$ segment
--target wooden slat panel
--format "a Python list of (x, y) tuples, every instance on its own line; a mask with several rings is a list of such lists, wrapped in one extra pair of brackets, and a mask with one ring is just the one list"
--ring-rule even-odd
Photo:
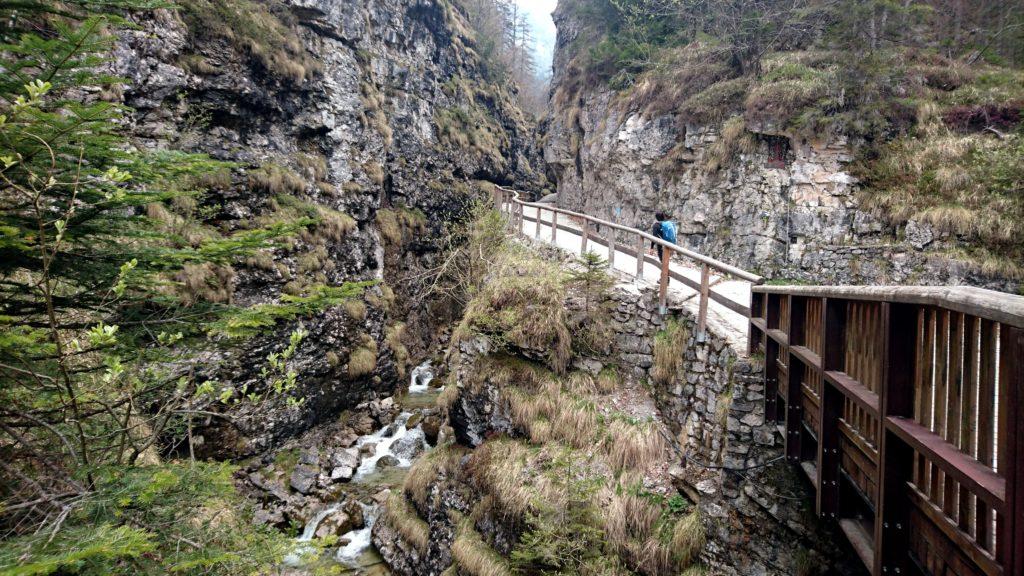
[(996, 474), (993, 470), (963, 454), (947, 443), (940, 437), (914, 421), (906, 418), (888, 417), (886, 421), (886, 429), (893, 432), (937, 468), (948, 474), (952, 475), (976, 495), (1000, 511), (1004, 511), (1006, 490), (1005, 479)]
[(941, 509), (915, 488), (908, 486), (907, 491), (913, 505), (911, 517), (911, 532), (915, 555), (934, 574), (942, 574), (999, 576), (1005, 573), (994, 557), (981, 547), (966, 534), (960, 531), (955, 523), (945, 515)]

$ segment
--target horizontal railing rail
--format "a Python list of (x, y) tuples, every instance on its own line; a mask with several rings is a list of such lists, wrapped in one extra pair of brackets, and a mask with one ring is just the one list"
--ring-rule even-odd
[[(513, 227), (521, 234), (524, 220), (535, 223), (538, 238), (543, 225), (552, 229), (552, 241), (556, 241), (558, 230), (581, 235), (581, 250), (586, 252), (588, 243), (592, 241), (608, 248), (609, 266), (613, 268), (616, 251), (635, 257), (637, 262), (636, 276), (641, 278), (645, 262), (660, 266), (659, 289), (659, 304), (663, 310), (667, 303), (667, 290), (671, 278), (697, 291), (699, 295), (698, 330), (702, 335), (706, 327), (708, 301), (712, 300), (733, 311), (749, 317), (750, 308), (711, 290), (711, 274), (713, 270), (725, 277), (731, 277), (757, 285), (765, 281), (761, 276), (664, 240), (641, 230), (582, 213), (569, 210), (549, 204), (521, 200), (519, 191), (496, 186), (494, 198), (495, 208), (509, 215)], [(696, 262), (702, 271), (700, 283), (672, 270), (669, 265), (671, 257), (663, 258), (660, 262), (646, 255), (645, 246), (648, 242), (682, 258)], [(634, 237), (635, 247), (617, 246), (615, 230)], [(558, 214), (581, 223), (580, 230), (558, 223)], [(596, 228), (603, 227), (614, 232), (605, 237), (595, 231), (590, 231), (592, 226)], [(523, 207), (534, 208), (537, 212), (536, 218), (525, 216)], [(543, 217), (544, 210), (551, 213), (551, 220), (545, 221)]]
[(802, 468), (814, 487), (818, 514), (836, 520), (872, 574), (947, 574), (991, 576), (1024, 574), (1024, 367), (1024, 297), (971, 287), (753, 286), (751, 304), (750, 352), (765, 357), (765, 419), (780, 426), (788, 459)]

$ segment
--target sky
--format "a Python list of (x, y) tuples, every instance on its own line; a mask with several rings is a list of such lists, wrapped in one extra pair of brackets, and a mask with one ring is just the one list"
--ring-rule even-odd
[(525, 10), (534, 35), (536, 39), (536, 46), (535, 50), (539, 73), (544, 76), (549, 75), (552, 61), (556, 35), (556, 29), (551, 16), (557, 4), (557, 0), (515, 0), (521, 9)]

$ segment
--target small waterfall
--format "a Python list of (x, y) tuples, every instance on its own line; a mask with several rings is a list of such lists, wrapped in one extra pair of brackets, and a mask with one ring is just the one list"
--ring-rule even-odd
[(410, 377), (410, 384), (408, 390), (410, 394), (422, 393), (429, 390), (429, 386), (434, 377), (433, 369), (430, 361), (428, 360), (412, 369)]
[(368, 505), (360, 503), (362, 507), (365, 521), (365, 527), (348, 532), (341, 537), (349, 542), (340, 548), (334, 558), (340, 563), (355, 567), (360, 565), (359, 560), (371, 545), (371, 531), (379, 513), (379, 505)]
[[(373, 445), (372, 453), (362, 455), (360, 463), (352, 479), (352, 483), (374, 485), (378, 462), (388, 455), (398, 461), (391, 468), (408, 468), (424, 452), (430, 449), (421, 426), (407, 428), (407, 423), (414, 413), (403, 410), (392, 423), (370, 434), (359, 437), (355, 446), (362, 453), (365, 447)], [(365, 504), (359, 501), (364, 517), (364, 527), (347, 532), (340, 537), (346, 543), (337, 550), (333, 557), (336, 562), (352, 568), (359, 568), (372, 550), (371, 534), (373, 526), (380, 512), (378, 504)], [(430, 393), (438, 391), (429, 386), (435, 375), (431, 362), (427, 361), (411, 370), (408, 394), (417, 396), (424, 405), (432, 405), (433, 397)], [(301, 543), (307, 543), (314, 539), (317, 528), (331, 514), (341, 509), (341, 505), (336, 503), (328, 506), (316, 513), (307, 523), (297, 541)], [(303, 562), (302, 556), (314, 549), (308, 544), (300, 544), (297, 550), (285, 559), (285, 565), (299, 568)]]
[(372, 434), (360, 437), (355, 446), (361, 450), (365, 445), (374, 444), (374, 452), (363, 457), (352, 482), (359, 482), (376, 470), (378, 461), (386, 456), (392, 456), (398, 460), (396, 467), (402, 468), (411, 466), (414, 459), (424, 450), (429, 449), (425, 436), (420, 426), (410, 429), (406, 429), (406, 424), (413, 413), (409, 412), (402, 412), (393, 423)]

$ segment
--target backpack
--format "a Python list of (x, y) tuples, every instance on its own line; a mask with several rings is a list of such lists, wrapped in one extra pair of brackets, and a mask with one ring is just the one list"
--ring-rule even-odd
[(676, 226), (674, 222), (666, 220), (661, 222), (661, 238), (667, 242), (676, 243)]

